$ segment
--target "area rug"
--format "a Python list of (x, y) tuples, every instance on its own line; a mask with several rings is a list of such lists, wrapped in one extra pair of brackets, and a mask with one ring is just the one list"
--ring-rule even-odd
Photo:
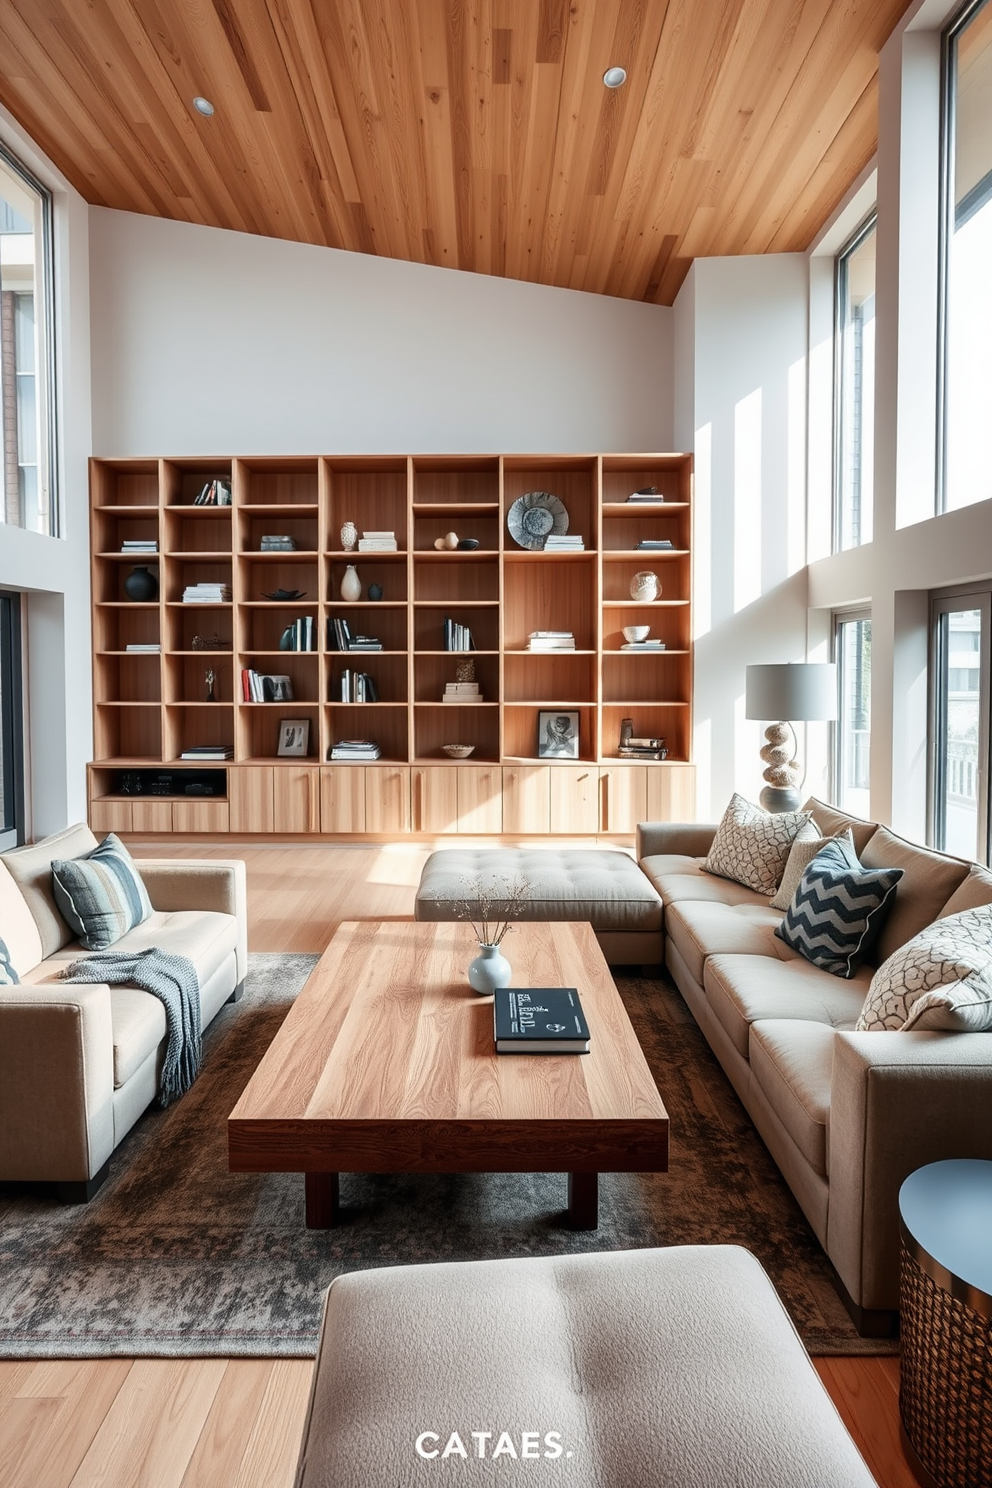
[(0, 1184), (0, 1357), (201, 1356), (309, 1356), (315, 1352), (323, 1291), (336, 1274), (349, 1270), (440, 1260), (535, 1256), (668, 1245), (738, 1243), (752, 1250), (767, 1268), (809, 1350), (814, 1354), (891, 1353), (893, 1345), (859, 1339), (831, 1283), (829, 1266), (813, 1234), (675, 989), (666, 981), (621, 977), (618, 985), (671, 1117), (670, 1172), (656, 1175), (603, 1175), (598, 1232), (574, 1233), (560, 1226), (567, 1193), (565, 1175), (342, 1175), (343, 1224), (330, 1232), (305, 1230), (302, 1176), (231, 1174), (227, 1169), (226, 1119), (317, 957), (253, 955), (244, 999), (223, 1009), (204, 1038), (204, 1069), (188, 1095), (166, 1111), (150, 1110), (115, 1153), (108, 1182), (88, 1206), (63, 1207), (44, 1189)]

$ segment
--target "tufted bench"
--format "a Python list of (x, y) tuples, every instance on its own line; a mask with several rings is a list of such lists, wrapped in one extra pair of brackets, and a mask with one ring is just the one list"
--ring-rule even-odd
[(561, 852), (507, 847), (491, 849), (449, 849), (433, 853), (425, 865), (415, 901), (416, 921), (448, 921), (459, 918), (458, 906), (470, 900), (472, 882), (524, 878), (529, 885), (528, 904), (520, 918), (526, 921), (587, 921), (592, 925), (607, 963), (616, 965), (640, 963), (658, 965), (663, 960), (662, 899), (633, 859), (624, 852), (570, 849)]
[(875, 1483), (837, 1414), (767, 1276), (752, 1255), (737, 1246), (712, 1246), (396, 1267), (341, 1275), (329, 1288), (296, 1488), (369, 1488), (369, 1484), (492, 1487), (496, 1483), (601, 1488), (870, 1488)]

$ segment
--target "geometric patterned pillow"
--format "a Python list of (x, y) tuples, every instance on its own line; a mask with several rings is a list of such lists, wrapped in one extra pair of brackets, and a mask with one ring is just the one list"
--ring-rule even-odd
[(11, 963), (10, 956), (6, 943), (0, 938), (0, 986), (9, 986), (21, 984), (18, 973)]
[(60, 913), (85, 947), (91, 950), (106, 949), (152, 914), (152, 906), (142, 880), (127, 849), (117, 836), (111, 832), (87, 857), (51, 862), (54, 896)]
[(935, 922), (891, 955), (874, 975), (857, 1026), (857, 1031), (903, 1030), (992, 1031), (992, 905), (982, 905)]
[(871, 949), (894, 897), (903, 869), (869, 869), (862, 866), (853, 848), (839, 838), (830, 838), (808, 865), (783, 920), (773, 933), (812, 963), (835, 975), (850, 978)]
[(771, 896), (779, 885), (796, 834), (812, 820), (812, 812), (768, 813), (735, 792), (719, 825), (708, 855), (702, 867), (706, 872), (735, 881), (756, 892)]

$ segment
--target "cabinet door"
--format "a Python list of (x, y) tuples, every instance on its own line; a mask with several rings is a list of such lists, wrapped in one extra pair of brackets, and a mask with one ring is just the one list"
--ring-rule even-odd
[(610, 833), (633, 833), (638, 823), (647, 820), (647, 766), (632, 765), (602, 768), (600, 772), (601, 814), (601, 830)]
[(173, 829), (173, 805), (172, 801), (145, 798), (133, 800), (131, 804), (132, 832), (143, 832), (170, 833)]
[(551, 766), (505, 766), (502, 772), (503, 832), (510, 834), (547, 833), (550, 829), (550, 787)]
[(658, 765), (646, 767), (648, 777), (646, 814), (643, 819), (647, 821), (659, 821), (692, 822), (696, 820), (695, 790), (695, 767), (691, 765)]
[(325, 833), (358, 833), (366, 831), (366, 772), (362, 765), (344, 765), (320, 769), (320, 813), (321, 831)]
[(597, 767), (589, 765), (569, 766), (555, 765), (550, 767), (550, 829), (552, 833), (597, 833), (599, 829), (599, 773)]
[(273, 766), (239, 766), (228, 769), (228, 789), (230, 809), (230, 828), (232, 832), (264, 833), (274, 831)]
[(199, 832), (224, 833), (229, 830), (230, 820), (229, 806), (227, 801), (219, 800), (186, 799), (172, 802), (173, 830), (177, 832)]
[(501, 771), (497, 765), (483, 766), (462, 765), (451, 771), (457, 776), (458, 831), (466, 833), (499, 833), (503, 830), (502, 791)]
[(366, 831), (370, 833), (385, 833), (406, 832), (410, 831), (410, 767), (384, 766), (371, 766), (366, 769)]
[(295, 765), (286, 765), (273, 768), (274, 830), (278, 832), (297, 833), (317, 832), (320, 828), (320, 793), (318, 768)]
[(429, 833), (447, 833), (458, 831), (458, 777), (461, 767), (451, 766), (414, 767), (412, 775), (413, 819), (413, 831)]
[(89, 824), (93, 833), (122, 832), (130, 832), (132, 828), (132, 801), (97, 799), (91, 802), (89, 813)]

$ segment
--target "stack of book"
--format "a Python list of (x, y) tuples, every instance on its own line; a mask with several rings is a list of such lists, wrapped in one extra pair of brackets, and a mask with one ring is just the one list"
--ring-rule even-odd
[(659, 503), (664, 501), (664, 496), (658, 492), (656, 487), (650, 486), (651, 487), (642, 488), (630, 494), (627, 499), (628, 503), (643, 504)]
[(618, 757), (626, 759), (638, 759), (644, 761), (656, 761), (666, 759), (668, 753), (665, 738), (641, 738), (632, 736), (625, 738), (621, 737), (621, 741), (618, 751)]
[(361, 635), (353, 635), (347, 620), (330, 617), (327, 622), (327, 639), (329, 649), (343, 652), (354, 651), (382, 651), (384, 646), (379, 638)]
[(122, 542), (120, 552), (130, 555), (149, 554), (158, 554), (158, 539), (136, 539), (130, 540), (126, 539)]
[(291, 552), (296, 551), (296, 542), (290, 535), (266, 535), (261, 536), (260, 552)]
[(664, 651), (666, 648), (666, 643), (659, 639), (648, 639), (638, 642), (626, 642), (620, 646), (620, 650), (626, 652), (635, 652)]
[(358, 543), (358, 552), (394, 552), (398, 550), (397, 540), (393, 531), (364, 531)]
[(314, 617), (309, 615), (295, 619), (285, 630), (280, 645), (280, 649), (295, 651), (316, 651), (316, 641)]
[(543, 551), (548, 553), (555, 552), (563, 552), (584, 551), (584, 540), (581, 536), (563, 534), (559, 535), (551, 534), (546, 538)]
[(193, 505), (222, 506), (231, 506), (231, 485), (229, 481), (221, 479), (214, 479), (205, 483), (198, 495), (194, 498)]
[(343, 740), (331, 747), (328, 757), (333, 761), (373, 761), (380, 758), (381, 752), (379, 745), (373, 741), (363, 740)]
[(445, 685), (442, 701), (447, 703), (465, 704), (482, 702), (482, 697), (479, 684), (475, 682), (450, 682)]
[(494, 1039), (497, 1053), (544, 1054), (589, 1053), (590, 1033), (576, 988), (498, 988), (494, 995)]
[(130, 653), (159, 653), (161, 650), (161, 644), (157, 642), (153, 643), (127, 643), (125, 650)]
[(345, 669), (337, 683), (339, 701), (346, 703), (375, 703), (380, 700), (374, 680), (368, 673)]
[(180, 758), (184, 760), (232, 760), (234, 756), (234, 750), (232, 745), (211, 744), (190, 746), (181, 753)]
[(232, 597), (231, 585), (218, 582), (201, 582), (186, 586), (183, 593), (183, 603), (197, 603), (214, 604), (230, 602)]
[(672, 541), (668, 539), (649, 539), (645, 538), (640, 540), (636, 545), (637, 549), (648, 551), (660, 551), (673, 549), (674, 545)]
[(574, 636), (573, 632), (557, 631), (542, 631), (530, 632), (528, 640), (528, 650), (534, 652), (568, 651), (576, 649)]
[(280, 702), (293, 700), (293, 691), (291, 679), (285, 675), (277, 675), (261, 674), (250, 668), (244, 668), (241, 673), (243, 700), (247, 702), (267, 703), (276, 701)]
[(476, 649), (474, 639), (469, 628), (454, 621), (449, 618), (445, 618), (443, 623), (444, 641), (444, 650), (462, 652)]

